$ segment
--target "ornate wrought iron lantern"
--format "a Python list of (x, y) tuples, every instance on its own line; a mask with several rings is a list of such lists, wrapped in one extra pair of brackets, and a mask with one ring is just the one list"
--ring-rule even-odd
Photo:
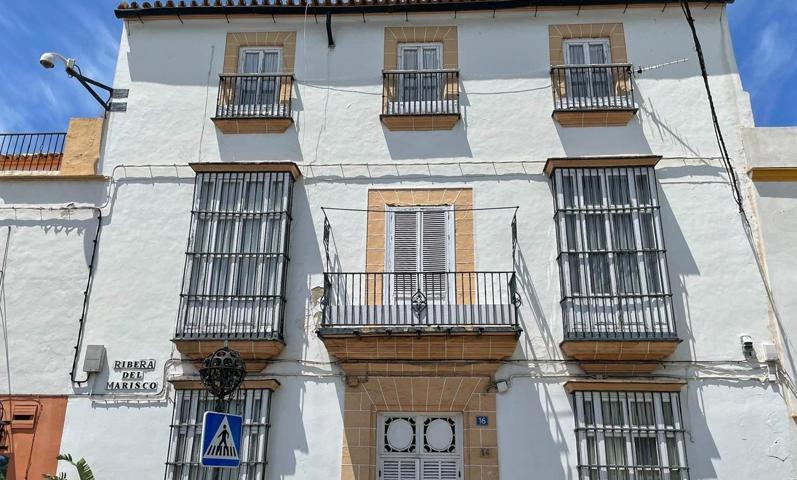
[(199, 371), (202, 383), (209, 393), (217, 399), (216, 411), (225, 411), (226, 401), (242, 384), (246, 375), (245, 363), (240, 357), (239, 353), (225, 346), (217, 350), (206, 358), (203, 362), (203, 366)]

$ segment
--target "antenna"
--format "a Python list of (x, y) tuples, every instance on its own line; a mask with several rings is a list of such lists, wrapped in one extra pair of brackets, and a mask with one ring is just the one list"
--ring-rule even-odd
[(673, 61), (655, 65), (645, 67), (641, 67), (635, 72), (640, 75), (647, 71), (661, 68), (672, 65), (688, 62), (690, 60), (687, 58), (684, 58)]

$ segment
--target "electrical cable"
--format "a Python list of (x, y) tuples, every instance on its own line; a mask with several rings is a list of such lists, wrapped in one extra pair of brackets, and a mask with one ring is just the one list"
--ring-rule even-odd
[(94, 267), (102, 225), (103, 218), (101, 209), (97, 208), (97, 225), (93, 242), (92, 251), (88, 267), (87, 283), (84, 292), (84, 299), (81, 314), (79, 321), (79, 329), (76, 344), (74, 347), (74, 354), (72, 368), (70, 374), (70, 380), (79, 386), (86, 383), (89, 377), (88, 374), (84, 380), (79, 380), (76, 378), (77, 374), (77, 366), (79, 359), (82, 344), (85, 331), (85, 321), (87, 316), (90, 293), (93, 285), (94, 273)]
[[(734, 199), (742, 221), (744, 232), (752, 250), (769, 305), (777, 323), (782, 324), (781, 319), (774, 295), (758, 245), (752, 224), (744, 206), (744, 199), (734, 165), (728, 151), (719, 121), (709, 81), (708, 73), (702, 48), (691, 11), (688, 0), (680, 0), (681, 7), (691, 31), (711, 112), (713, 126), (723, 165), (728, 175)], [(782, 378), (781, 383), (797, 396), (797, 387), (778, 360), (777, 370)]]

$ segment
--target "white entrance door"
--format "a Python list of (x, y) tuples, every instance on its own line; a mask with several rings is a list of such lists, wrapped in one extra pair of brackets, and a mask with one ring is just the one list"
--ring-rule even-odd
[(385, 413), (378, 416), (378, 479), (383, 480), (458, 480), (462, 478), (463, 462), (463, 445), (462, 414), (431, 414)]

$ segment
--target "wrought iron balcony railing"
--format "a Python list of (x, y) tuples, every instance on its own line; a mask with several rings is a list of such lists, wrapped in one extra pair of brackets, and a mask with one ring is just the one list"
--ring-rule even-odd
[(383, 72), (383, 92), (382, 96), (383, 104), (382, 114), (389, 116), (410, 115), (414, 116), (423, 115), (460, 115), (459, 84), (459, 72), (455, 70), (395, 70)]
[(290, 118), (292, 110), (292, 92), (294, 77), (290, 74), (222, 74), (220, 78), (217, 101), (216, 118), (225, 119)]
[(551, 77), (553, 92), (554, 110), (624, 110), (635, 109), (632, 75), (632, 66), (628, 64), (608, 64), (606, 65), (575, 65), (555, 66), (551, 68)]
[(27, 133), (25, 134), (0, 134), (0, 171), (59, 171), (63, 153), (66, 133)]
[(323, 301), (323, 327), (470, 327), (517, 326), (517, 308), (521, 304), (514, 272), (415, 272), (409, 273), (325, 273), (325, 291)]

